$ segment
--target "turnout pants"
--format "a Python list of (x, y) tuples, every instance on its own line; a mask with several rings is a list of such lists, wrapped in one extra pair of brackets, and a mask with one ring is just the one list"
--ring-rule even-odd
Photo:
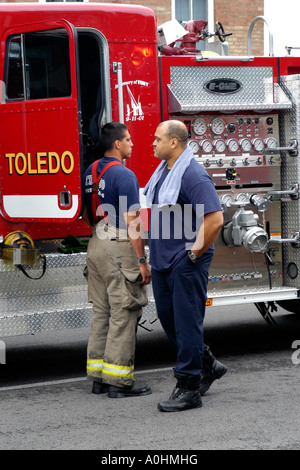
[(93, 305), (93, 315), (87, 353), (87, 374), (90, 379), (121, 387), (132, 385), (133, 381), (137, 322), (142, 313), (142, 306), (146, 304), (145, 295), (145, 287), (140, 284), (141, 277), (137, 258), (125, 230), (120, 230), (100, 222), (93, 231), (93, 236), (89, 243), (87, 254), (88, 282), (88, 292), (89, 300)]
[(205, 345), (203, 341), (203, 325), (207, 295), (208, 272), (212, 260), (213, 254), (205, 253), (193, 264), (187, 254), (178, 262), (172, 270), (163, 272), (152, 268), (152, 285), (158, 316), (165, 331), (168, 337), (177, 348), (177, 364), (173, 371), (184, 374), (200, 375), (202, 371), (202, 358)]

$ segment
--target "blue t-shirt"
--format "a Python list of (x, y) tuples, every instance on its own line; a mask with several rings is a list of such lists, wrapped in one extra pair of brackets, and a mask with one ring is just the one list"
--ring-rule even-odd
[[(176, 206), (170, 206), (158, 207), (158, 196), (160, 188), (167, 175), (170, 170), (166, 167), (159, 181), (156, 186), (154, 198), (151, 210), (149, 237), (150, 257), (150, 263), (153, 268), (162, 271), (170, 270), (185, 254), (187, 250), (190, 250), (196, 238), (205, 214), (222, 210), (213, 182), (204, 168), (197, 161), (193, 159), (182, 177), (181, 187)], [(213, 244), (206, 252), (214, 252), (214, 246)]]
[[(118, 228), (127, 228), (123, 215), (130, 210), (137, 210), (140, 208), (139, 195), (139, 186), (138, 181), (134, 173), (130, 170), (122, 165), (116, 165), (109, 168), (104, 174), (99, 182), (98, 189), (98, 195), (103, 209), (108, 216), (110, 224)], [(93, 219), (91, 207), (93, 182), (92, 184), (92, 165), (90, 165), (86, 171), (84, 176), (85, 190), (85, 200), (88, 212), (89, 220), (93, 225)], [(113, 161), (119, 161), (115, 158), (104, 157), (99, 160), (97, 167), (97, 177), (107, 164)]]

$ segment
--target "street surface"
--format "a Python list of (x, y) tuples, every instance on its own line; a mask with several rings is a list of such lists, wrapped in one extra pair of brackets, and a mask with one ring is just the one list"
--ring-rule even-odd
[[(296, 348), (300, 346), (300, 315), (293, 315), (279, 308), (274, 317), (278, 326), (268, 326), (254, 306), (245, 304), (241, 307), (207, 308), (205, 339), (217, 357), (228, 366), (228, 373), (220, 380), (215, 382), (203, 398), (203, 407), (178, 413), (162, 413), (157, 408), (157, 403), (168, 398), (175, 384), (172, 371), (175, 361), (175, 355), (158, 322), (153, 323), (151, 333), (139, 328), (135, 380), (149, 383), (154, 393), (144, 397), (116, 399), (91, 394), (91, 384), (85, 378), (86, 345), (88, 336), (88, 329), (71, 330), (18, 337), (4, 338), (6, 349), (6, 364), (0, 366), (0, 396), (1, 404), (0, 449), (5, 450), (39, 449), (60, 450), (95, 450), (110, 451), (110, 463), (121, 463), (111, 460), (121, 451), (155, 450), (159, 461), (162, 451), (185, 455), (183, 451), (218, 450), (300, 450), (299, 427), (300, 417), (299, 408), (300, 354)], [(132, 467), (135, 462), (123, 461), (126, 467)]]

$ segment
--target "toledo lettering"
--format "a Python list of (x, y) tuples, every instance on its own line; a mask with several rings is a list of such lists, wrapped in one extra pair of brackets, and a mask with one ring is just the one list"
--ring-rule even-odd
[(7, 153), (4, 155), (8, 162), (8, 171), (9, 175), (17, 174), (18, 175), (24, 175), (25, 173), (29, 175), (52, 174), (56, 174), (60, 171), (67, 175), (73, 172), (74, 166), (74, 157), (70, 151), (65, 151), (60, 155), (56, 152), (37, 152), (34, 156), (29, 153)]

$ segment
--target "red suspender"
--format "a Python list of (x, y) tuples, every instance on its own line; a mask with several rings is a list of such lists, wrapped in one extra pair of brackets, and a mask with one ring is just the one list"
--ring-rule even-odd
[(99, 160), (93, 163), (92, 168), (92, 180), (93, 184), (92, 197), (92, 213), (94, 220), (95, 224), (107, 216), (102, 209), (100, 200), (98, 194), (98, 190), (99, 182), (105, 172), (112, 166), (117, 165), (121, 165), (122, 163), (118, 161), (113, 161), (109, 163), (103, 168), (98, 177), (97, 176), (97, 168)]

